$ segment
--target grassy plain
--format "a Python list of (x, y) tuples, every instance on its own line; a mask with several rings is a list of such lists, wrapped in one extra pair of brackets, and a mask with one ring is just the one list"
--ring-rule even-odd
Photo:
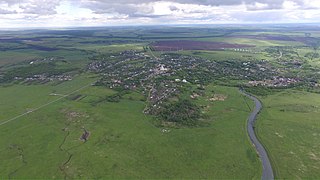
[(79, 89), (80, 88), (94, 82), (94, 79), (90, 78), (85, 78), (82, 76), (80, 76), (71, 81), (56, 85), (55, 84), (35, 85), (30, 86), (22, 85), (14, 85), (6, 87), (0, 87), (1, 100), (0, 105), (1, 112), (0, 117), (0, 123), (5, 121), (18, 115), (25, 113), (29, 111), (37, 108), (47, 103), (55, 100), (61, 97), (61, 95), (64, 95)]
[(247, 61), (266, 60), (270, 60), (271, 58), (267, 56), (263, 53), (258, 51), (258, 50), (254, 52), (242, 52), (231, 50), (228, 50), (224, 51), (184, 51), (178, 52), (185, 55), (197, 56), (211, 60), (220, 61), (228, 60), (243, 61)]
[[(246, 179), (259, 178), (261, 171), (260, 163), (255, 152), (248, 139), (245, 129), (247, 116), (249, 111), (244, 99), (238, 92), (237, 88), (210, 85), (207, 89), (206, 96), (198, 99), (197, 103), (207, 106), (207, 110), (210, 115), (208, 127), (198, 128), (169, 129), (169, 132), (163, 132), (161, 128), (154, 126), (153, 118), (143, 114), (144, 102), (125, 98), (118, 103), (102, 103), (94, 105), (90, 103), (102, 97), (113, 94), (112, 90), (96, 87), (89, 87), (76, 93), (84, 97), (76, 100), (68, 98), (63, 99), (0, 127), (1, 140), (0, 159), (7, 166), (1, 166), (0, 170), (1, 178), (88, 178), (213, 178), (241, 178)], [(52, 92), (64, 94), (81, 86), (79, 81), (68, 85), (69, 82), (54, 86), (13, 86), (1, 88), (1, 99), (8, 99), (5, 106), (0, 107), (2, 112), (13, 106), (22, 107), (26, 104), (36, 107), (40, 104), (50, 101), (55, 98), (47, 96)], [(211, 96), (212, 92), (225, 94), (228, 98), (224, 101), (209, 102), (207, 98)], [(79, 138), (83, 132), (82, 127), (86, 128), (91, 134), (88, 141), (84, 143)], [(24, 108), (8, 113), (5, 117), (22, 112)], [(27, 96), (25, 95), (35, 89), (39, 89)], [(86, 84), (84, 79), (80, 79), (82, 84)]]
[(320, 177), (319, 169), (320, 165), (320, 141), (319, 136), (320, 128), (320, 123), (319, 119), (320, 115), (320, 110), (319, 106), (320, 102), (320, 95), (318, 94), (290, 90), (286, 90), (260, 99), (263, 101), (264, 108), (258, 119), (256, 130), (260, 138), (267, 149), (271, 159), (275, 172), (277, 178), (284, 179), (316, 179)]

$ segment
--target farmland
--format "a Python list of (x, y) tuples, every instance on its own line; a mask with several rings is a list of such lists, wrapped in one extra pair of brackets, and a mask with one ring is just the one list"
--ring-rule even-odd
[(252, 47), (254, 46), (238, 44), (233, 44), (218, 42), (214, 42), (194, 41), (189, 41), (183, 40), (185, 41), (179, 40), (181, 41), (158, 41), (152, 45), (153, 48), (158, 51), (170, 51), (189, 50), (220, 50), (234, 48), (247, 48)]
[(260, 179), (262, 172), (261, 162), (247, 134), (247, 119), (254, 106), (253, 102), (239, 92), (239, 87), (260, 98), (264, 106), (255, 126), (255, 131), (267, 151), (277, 178), (316, 178), (320, 176), (317, 170), (319, 161), (317, 133), (320, 85), (318, 45), (320, 41), (315, 32), (298, 28), (246, 27), (161, 27), (126, 27), (50, 30), (4, 31), (0, 33), (0, 129), (0, 161), (6, 165), (0, 167), (0, 178), (55, 178), (59, 179), (84, 178), (183, 178)]

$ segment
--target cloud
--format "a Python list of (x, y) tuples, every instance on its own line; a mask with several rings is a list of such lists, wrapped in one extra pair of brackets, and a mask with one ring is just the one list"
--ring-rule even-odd
[(13, 12), (27, 14), (34, 14), (45, 15), (56, 14), (56, 10), (55, 10), (60, 4), (62, 0), (0, 0), (0, 5), (7, 8), (8, 13), (6, 14), (10, 14), (10, 12)]
[(17, 12), (15, 10), (11, 10), (5, 9), (0, 8), (0, 14), (16, 14)]
[(203, 23), (236, 23), (287, 22), (318, 22), (320, 18), (320, 0), (0, 0), (0, 25), (13, 26), (17, 26), (45, 24), (45, 26), (61, 26), (84, 25), (110, 25), (159, 24), (177, 24), (190, 23), (194, 24)]
[(83, 8), (87, 8), (93, 11), (94, 13), (99, 14), (113, 14), (111, 13), (118, 14), (124, 14), (129, 16), (130, 17), (140, 17), (138, 16), (145, 17), (152, 17), (153, 15), (154, 10), (152, 5), (146, 4), (129, 4), (123, 3), (125, 4), (117, 3), (113, 3), (95, 2), (86, 2), (81, 4), (82, 9)]
[(169, 7), (171, 11), (179, 11), (180, 10), (177, 6), (171, 5)]
[(56, 14), (56, 7), (60, 5), (60, 0), (34, 0), (24, 3), (20, 4), (19, 7), (22, 11), (22, 13), (29, 14), (34, 14), (47, 15)]
[[(214, 6), (232, 6), (245, 5), (248, 11), (267, 10), (281, 9), (285, 9), (291, 5), (301, 9), (307, 8), (309, 9), (314, 8), (313, 4), (316, 4), (318, 9), (320, 7), (319, 0), (116, 0), (118, 1), (110, 0), (0, 0), (0, 5), (5, 4), (10, 7), (18, 4), (21, 11), (20, 13), (38, 14), (42, 14), (47, 15), (56, 13), (55, 9), (59, 6), (61, 2), (66, 1), (70, 2), (74, 5), (89, 9), (98, 14), (109, 13), (113, 13), (126, 14), (129, 16), (133, 16), (137, 17), (140, 13), (141, 16), (152, 16), (153, 9), (152, 4), (159, 3), (191, 4), (195, 5)], [(175, 6), (171, 6), (171, 11), (177, 11), (179, 7)], [(6, 11), (9, 13), (12, 11)]]
[[(82, 0), (80, 1), (84, 4), (91, 4), (91, 8), (95, 6), (93, 5), (106, 6), (112, 6), (118, 4), (124, 5), (129, 4), (143, 4), (159, 2), (170, 2), (184, 4), (206, 5), (207, 6), (232, 6), (244, 4), (249, 6), (250, 7), (263, 4), (264, 5), (270, 9), (281, 9), (283, 4), (285, 0), (119, 0), (115, 1), (111, 0)], [(292, 2), (300, 4), (302, 3), (303, 5), (303, 0), (289, 0)]]

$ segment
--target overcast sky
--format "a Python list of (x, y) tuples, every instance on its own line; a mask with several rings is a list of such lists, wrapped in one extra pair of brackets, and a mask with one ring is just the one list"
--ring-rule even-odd
[(166, 24), (209, 24), (242, 23), (296, 23), (300, 22), (305, 23), (316, 22), (320, 22), (320, 0), (165, 0), (167, 1), (159, 0), (0, 0), (0, 28), (23, 27), (59, 27), (82, 26), (104, 26), (127, 25), (143, 25)]

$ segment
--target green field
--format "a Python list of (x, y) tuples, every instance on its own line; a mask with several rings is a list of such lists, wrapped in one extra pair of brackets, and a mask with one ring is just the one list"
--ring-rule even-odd
[[(193, 128), (171, 129), (167, 132), (163, 132), (161, 128), (154, 126), (152, 118), (141, 113), (144, 107), (144, 102), (124, 98), (118, 103), (104, 103), (93, 106), (90, 103), (101, 97), (112, 94), (111, 90), (92, 87), (87, 88), (76, 93), (85, 97), (80, 100), (63, 99), (27, 115), (1, 126), (1, 162), (7, 165), (0, 168), (1, 178), (61, 178), (65, 176), (69, 178), (194, 178), (229, 178), (258, 179), (261, 173), (260, 163), (254, 150), (250, 144), (245, 130), (246, 124), (246, 118), (249, 112), (244, 100), (236, 88), (232, 88), (210, 85), (207, 89), (208, 96), (213, 91), (224, 94), (229, 97), (223, 102), (210, 102), (204, 98), (198, 100), (198, 103), (208, 106), (207, 110), (210, 115), (208, 127)], [(53, 92), (65, 94), (82, 86), (75, 80), (71, 84), (65, 83), (55, 86), (18, 86), (4, 87), (0, 89), (1, 99), (6, 100), (0, 107), (2, 112), (10, 111), (0, 119), (10, 118), (10, 114), (15, 115), (22, 113), (24, 108), (33, 108), (55, 99), (47, 95)], [(85, 143), (79, 140), (84, 126), (91, 134), (89, 140)], [(21, 107), (13, 112), (8, 108), (14, 106)], [(89, 81), (82, 78), (80, 83), (84, 84)], [(72, 154), (71, 161), (67, 160)]]
[(319, 169), (320, 165), (320, 146), (319, 148), (320, 141), (319, 137), (320, 127), (320, 110), (319, 106), (320, 100), (320, 95), (318, 94), (287, 90), (276, 94), (261, 98), (264, 104), (264, 108), (258, 120), (257, 129), (258, 134), (262, 141), (265, 145), (271, 158), (272, 163), (277, 178), (284, 179), (316, 179), (320, 177)]

